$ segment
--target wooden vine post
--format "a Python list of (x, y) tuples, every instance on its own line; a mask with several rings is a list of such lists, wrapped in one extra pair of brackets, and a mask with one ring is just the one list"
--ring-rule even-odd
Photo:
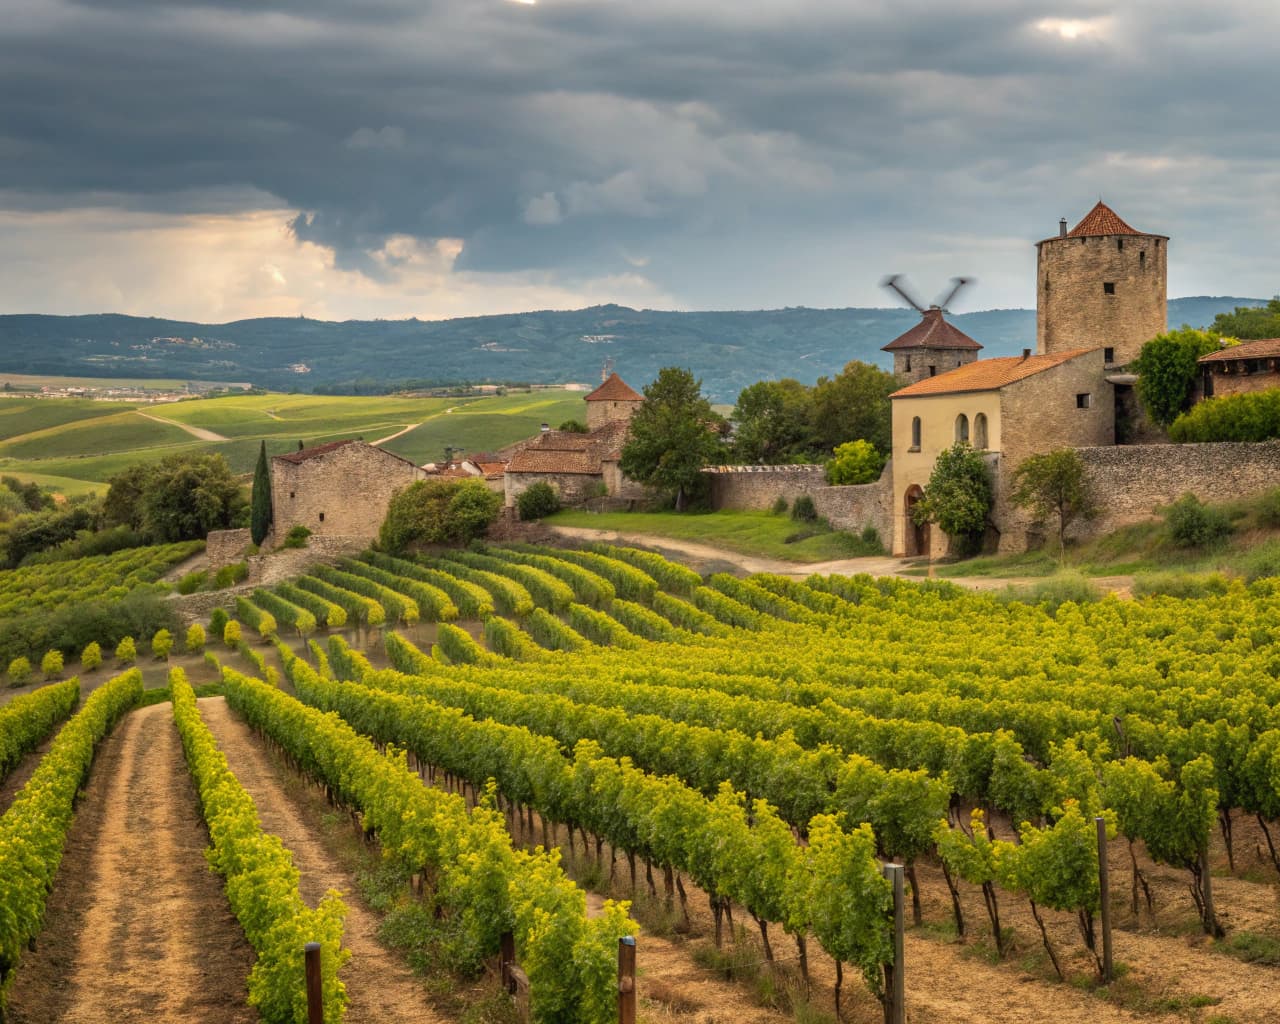
[(893, 964), (886, 967), (885, 1004), (885, 1024), (905, 1024), (904, 945), (904, 866), (896, 864), (884, 864), (883, 876), (891, 882), (893, 890)]
[(308, 942), (305, 946), (305, 969), (308, 1015), (308, 1024), (323, 1024), (324, 1019), (321, 968), (321, 945), (316, 942)]
[(1099, 870), (1099, 885), (1103, 952), (1102, 963), (1103, 982), (1109, 984), (1114, 978), (1109, 879), (1109, 870), (1106, 825), (1105, 819), (1099, 815), (1095, 820), (1096, 827)]
[(619, 939), (618, 952), (618, 1024), (636, 1024), (637, 999), (635, 979), (636, 973), (636, 942), (634, 936), (624, 936)]

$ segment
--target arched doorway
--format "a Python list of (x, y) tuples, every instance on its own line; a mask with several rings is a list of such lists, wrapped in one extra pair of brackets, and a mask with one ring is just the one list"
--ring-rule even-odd
[(909, 557), (927, 556), (930, 552), (930, 527), (928, 523), (917, 525), (914, 520), (913, 514), (915, 506), (924, 498), (923, 489), (918, 485), (913, 485), (905, 491), (904, 504), (905, 526), (905, 555)]

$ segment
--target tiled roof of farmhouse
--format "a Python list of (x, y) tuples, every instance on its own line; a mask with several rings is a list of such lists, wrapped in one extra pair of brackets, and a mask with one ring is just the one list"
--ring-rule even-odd
[(587, 434), (559, 431), (549, 431), (528, 441), (514, 453), (506, 467), (509, 473), (570, 473), (594, 475), (602, 473), (602, 462), (617, 460), (627, 433), (627, 423), (615, 421)]
[(369, 445), (359, 439), (344, 439), (275, 456), (272, 458), (297, 465), (329, 454), (346, 446), (355, 444), (372, 449), (380, 454), (416, 467), (415, 463), (401, 456), (374, 445)]
[(995, 390), (1057, 366), (1096, 349), (1082, 348), (1049, 355), (1033, 355), (1025, 357), (1001, 357), (976, 361), (939, 375), (923, 379), (893, 393), (890, 398), (901, 398), (964, 392)]
[(930, 308), (924, 312), (921, 321), (910, 329), (883, 347), (882, 351), (897, 351), (911, 349), (980, 350), (983, 346), (945, 320), (942, 309)]
[(1093, 209), (1069, 232), (1067, 237), (1087, 237), (1111, 235), (1136, 235), (1145, 234), (1130, 226), (1100, 199)]
[(500, 461), (476, 461), (475, 463), (480, 470), (485, 479), (501, 477), (506, 468), (507, 463)]
[(1197, 361), (1201, 363), (1230, 361), (1232, 360), (1280, 357), (1280, 338), (1274, 338), (1246, 342), (1236, 345), (1226, 347), (1202, 357)]
[(276, 456), (275, 458), (284, 461), (297, 464), (322, 456), (350, 444), (357, 443), (354, 438), (326, 443), (313, 447), (299, 450)]
[(634, 401), (639, 402), (644, 400), (643, 396), (626, 384), (615, 371), (597, 388), (585, 397), (584, 401)]

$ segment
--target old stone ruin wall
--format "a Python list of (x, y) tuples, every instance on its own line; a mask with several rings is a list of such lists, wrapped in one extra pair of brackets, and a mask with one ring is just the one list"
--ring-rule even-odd
[[(1088, 540), (1126, 525), (1158, 518), (1157, 509), (1190, 492), (1204, 502), (1225, 502), (1253, 497), (1280, 485), (1280, 440), (1258, 443), (1153, 444), (1078, 448), (1085, 465), (1088, 481), (1099, 510), (1095, 519), (1073, 524), (1067, 535), (1074, 540)], [(1052, 524), (1038, 530), (1024, 511), (1013, 506), (1007, 499), (1015, 467), (1002, 460), (997, 473), (997, 520), (1001, 552), (1020, 552), (1054, 530)]]
[(833, 486), (826, 483), (824, 467), (815, 465), (795, 465), (717, 466), (706, 470), (710, 483), (711, 508), (718, 510), (766, 511), (771, 509), (779, 497), (786, 499), (789, 508), (802, 493), (812, 498), (818, 515), (827, 520), (833, 528), (858, 533), (868, 526), (874, 527), (886, 549), (892, 542), (892, 468), (889, 462), (875, 484)]

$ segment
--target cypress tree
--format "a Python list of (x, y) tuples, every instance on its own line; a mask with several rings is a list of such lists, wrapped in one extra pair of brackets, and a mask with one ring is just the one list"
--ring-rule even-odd
[(252, 544), (260, 545), (270, 531), (273, 515), (270, 477), (264, 440), (262, 440), (252, 486), (250, 527)]

